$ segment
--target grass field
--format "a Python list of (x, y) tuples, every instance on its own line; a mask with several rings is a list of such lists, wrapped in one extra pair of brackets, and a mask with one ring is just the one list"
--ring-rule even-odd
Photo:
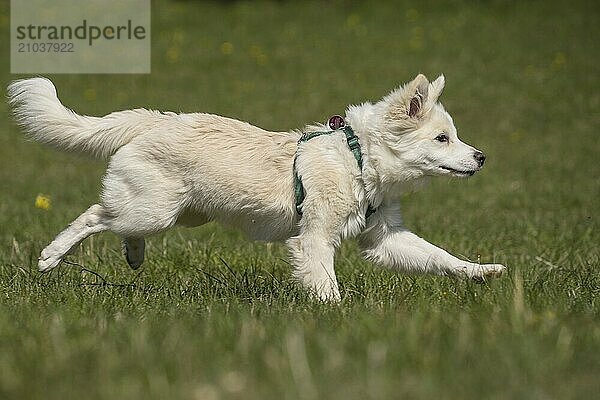
[[(592, 2), (406, 2), (404, 6), (391, 2), (243, 2), (157, 1), (153, 3), (152, 75), (52, 75), (64, 103), (82, 113), (97, 115), (139, 106), (178, 111), (204, 111), (236, 117), (269, 129), (292, 129), (342, 112), (347, 104), (377, 99), (421, 71), (432, 78), (443, 72), (448, 80), (442, 100), (453, 116), (462, 138), (488, 153), (485, 169), (468, 181), (435, 180), (422, 190), (402, 197), (406, 224), (418, 234), (465, 258), (509, 265), (508, 275), (484, 285), (433, 277), (399, 275), (364, 262), (354, 241), (344, 243), (335, 262), (344, 297), (340, 305), (326, 305), (310, 299), (290, 281), (285, 248), (280, 244), (255, 243), (215, 225), (194, 229), (178, 228), (149, 240), (147, 261), (139, 273), (130, 270), (121, 256), (118, 238), (106, 233), (85, 242), (69, 261), (84, 267), (64, 264), (50, 274), (40, 275), (35, 268), (39, 251), (78, 214), (96, 200), (105, 163), (60, 153), (26, 141), (10, 121), (5, 102), (0, 103), (0, 399), (93, 399), (411, 399), (592, 399), (600, 392), (600, 212), (600, 72), (600, 8)], [(0, 2), (1, 54), (9, 54), (9, 2)], [(20, 76), (8, 74), (8, 58), (3, 58), (0, 73), (1, 86)], [(50, 209), (33, 206), (38, 193), (51, 197)]]

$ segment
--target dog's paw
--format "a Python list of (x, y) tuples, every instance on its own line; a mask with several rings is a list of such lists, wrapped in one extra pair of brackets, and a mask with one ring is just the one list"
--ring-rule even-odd
[(143, 238), (137, 239), (133, 239), (124, 239), (122, 246), (123, 253), (129, 266), (133, 269), (137, 269), (141, 266), (144, 261), (145, 246), (145, 242)]
[(41, 254), (38, 260), (38, 270), (41, 272), (47, 272), (56, 267), (62, 261), (62, 257), (55, 255), (57, 254), (52, 254), (44, 250)]
[(341, 296), (339, 292), (324, 292), (322, 291), (317, 293), (317, 297), (323, 302), (328, 303), (339, 303), (341, 300)]
[(341, 300), (341, 296), (337, 284), (334, 284), (328, 281), (327, 281), (319, 285), (310, 285), (309, 289), (315, 297), (324, 302), (333, 303), (339, 303)]
[(341, 300), (341, 296), (338, 290), (334, 291), (330, 291), (326, 292), (321, 291), (318, 295), (319, 299), (324, 302), (333, 303), (339, 303)]
[(497, 264), (479, 264), (473, 267), (473, 273), (471, 277), (475, 282), (482, 283), (488, 280), (486, 279), (499, 277), (503, 274), (506, 269), (505, 265)]
[(506, 269), (505, 265), (497, 264), (470, 264), (461, 266), (452, 271), (452, 274), (469, 278), (478, 283), (482, 283), (486, 281), (490, 278), (498, 277), (502, 275)]

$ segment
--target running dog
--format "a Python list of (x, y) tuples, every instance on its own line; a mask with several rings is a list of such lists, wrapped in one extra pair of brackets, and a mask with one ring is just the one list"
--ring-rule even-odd
[(462, 260), (418, 237), (403, 226), (399, 206), (398, 194), (412, 182), (428, 176), (469, 177), (482, 168), (486, 156), (482, 152), (459, 140), (452, 118), (438, 101), (445, 83), (443, 75), (431, 82), (423, 75), (418, 75), (414, 80), (394, 90), (378, 102), (349, 106), (344, 117), (330, 120), (330, 125), (312, 125), (300, 131), (271, 132), (234, 119), (203, 113), (180, 114), (142, 109), (114, 112), (103, 117), (82, 116), (63, 106), (51, 81), (42, 77), (15, 81), (8, 86), (8, 100), (18, 124), (29, 137), (60, 149), (83, 153), (109, 160), (100, 200), (77, 218), (40, 253), (39, 271), (50, 271), (86, 237), (108, 230), (122, 237), (127, 263), (137, 269), (144, 260), (145, 237), (161, 232), (175, 225), (198, 226), (213, 220), (242, 229), (254, 240), (285, 241), (290, 251), (294, 276), (321, 299), (335, 301), (341, 299), (334, 268), (334, 254), (342, 239), (358, 236), (367, 259), (395, 270), (467, 277), (477, 280), (501, 274), (506, 267), (499, 264), (479, 264)]

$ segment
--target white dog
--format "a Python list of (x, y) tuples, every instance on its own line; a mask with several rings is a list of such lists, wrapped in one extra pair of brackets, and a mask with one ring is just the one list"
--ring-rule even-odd
[[(8, 86), (9, 101), (19, 124), (30, 137), (61, 149), (89, 153), (97, 157), (110, 159), (99, 204), (94, 204), (74, 221), (43, 250), (39, 259), (39, 271), (48, 271), (57, 266), (65, 256), (89, 235), (108, 230), (122, 236), (127, 262), (136, 269), (144, 261), (144, 238), (176, 225), (199, 226), (213, 219), (240, 228), (252, 238), (271, 241), (285, 240), (290, 250), (294, 276), (323, 300), (338, 300), (340, 296), (334, 268), (334, 254), (342, 239), (358, 236), (366, 258), (394, 269), (443, 275), (461, 275), (478, 280), (502, 273), (505, 267), (498, 264), (479, 264), (461, 260), (420, 238), (403, 227), (398, 202), (399, 192), (410, 182), (426, 176), (442, 175), (464, 177), (472, 175), (482, 167), (485, 157), (481, 152), (459, 140), (452, 119), (438, 100), (444, 86), (443, 75), (430, 83), (424, 75), (418, 75), (413, 81), (395, 90), (375, 104), (367, 103), (347, 108), (344, 126), (340, 120), (331, 130), (326, 125), (309, 126), (302, 132), (270, 132), (241, 121), (203, 113), (180, 114), (142, 109), (115, 112), (103, 117), (81, 116), (64, 107), (58, 99), (54, 85), (48, 79), (38, 78), (15, 81)], [(320, 132), (308, 141), (304, 133)]]

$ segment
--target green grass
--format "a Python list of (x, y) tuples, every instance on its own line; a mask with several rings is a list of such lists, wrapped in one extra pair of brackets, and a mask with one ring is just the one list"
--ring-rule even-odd
[[(155, 1), (153, 11), (152, 74), (145, 76), (109, 75), (52, 75), (64, 102), (80, 112), (99, 115), (118, 109), (146, 106), (165, 110), (206, 111), (240, 118), (270, 129), (292, 129), (342, 111), (347, 104), (378, 99), (393, 87), (422, 71), (432, 78), (443, 71), (448, 81), (442, 100), (454, 118), (463, 139), (488, 153), (486, 169), (468, 181), (435, 180), (422, 190), (402, 198), (406, 225), (422, 236), (463, 257), (505, 263), (511, 270), (505, 277), (485, 285), (433, 277), (397, 275), (364, 262), (354, 241), (344, 243), (335, 263), (344, 296), (341, 305), (325, 305), (310, 299), (290, 281), (285, 248), (280, 244), (255, 243), (215, 225), (194, 229), (176, 229), (149, 240), (147, 262), (139, 273), (129, 270), (120, 254), (118, 239), (108, 233), (88, 240), (70, 260), (103, 277), (67, 264), (44, 276), (35, 271), (39, 250), (97, 197), (104, 163), (59, 153), (26, 141), (9, 120), (5, 103), (0, 104), (0, 398), (293, 399), (474, 398), (583, 399), (596, 397), (600, 388), (600, 243), (598, 201), (600, 194), (599, 134), (600, 120), (600, 8), (590, 2), (407, 2), (404, 6), (391, 2), (244, 2)], [(9, 7), (0, 2), (1, 53), (8, 54)], [(38, 192), (51, 196), (52, 208), (46, 211), (33, 207)], [(8, 74), (8, 58), (3, 58), (0, 73), (2, 87), (17, 76)]]

